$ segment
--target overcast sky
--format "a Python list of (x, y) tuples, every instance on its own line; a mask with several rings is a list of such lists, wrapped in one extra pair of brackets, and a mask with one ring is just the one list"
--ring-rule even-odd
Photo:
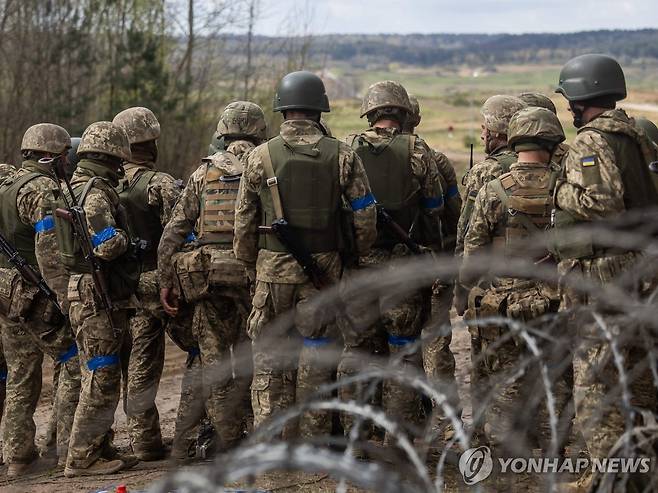
[(658, 27), (658, 0), (262, 0), (262, 13), (255, 30), (260, 34), (274, 35), (290, 33), (290, 19), (312, 18), (312, 30), (313, 34), (338, 33), (482, 33), (567, 32), (600, 29), (632, 29)]

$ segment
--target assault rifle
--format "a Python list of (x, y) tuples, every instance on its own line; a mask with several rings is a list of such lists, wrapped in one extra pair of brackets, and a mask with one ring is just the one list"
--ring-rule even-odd
[(259, 226), (259, 232), (266, 234), (274, 234), (281, 243), (287, 249), (302, 268), (304, 272), (309, 278), (316, 289), (320, 290), (333, 284), (324, 270), (320, 267), (312, 256), (300, 242), (293, 231), (291, 231), (291, 227), (285, 219), (279, 219), (273, 222), (271, 226)]
[(377, 222), (387, 228), (398, 238), (400, 242), (406, 245), (413, 254), (422, 254), (423, 252), (421, 248), (409, 235), (390, 215), (383, 207), (379, 206), (377, 208)]
[(89, 266), (96, 293), (99, 298), (108, 318), (111, 327), (115, 334), (119, 334), (119, 330), (115, 325), (112, 316), (113, 305), (109, 293), (102, 263), (95, 255), (93, 251), (94, 247), (89, 234), (89, 229), (86, 214), (83, 208), (77, 201), (75, 194), (68, 178), (64, 172), (60, 174), (61, 166), (58, 165), (58, 158), (45, 158), (38, 161), (42, 164), (54, 164), (57, 176), (65, 182), (73, 204), (69, 204), (58, 180), (57, 182), (60, 189), (60, 193), (66, 205), (66, 209), (62, 208), (57, 208), (53, 213), (58, 217), (65, 220), (70, 223), (74, 234), (82, 251), (83, 257)]
[(58, 301), (56, 293), (50, 288), (39, 272), (36, 271), (20, 254), (12, 244), (0, 232), (0, 249), (14, 267), (26, 282), (37, 287), (42, 294), (53, 304), (62, 315), (64, 315)]

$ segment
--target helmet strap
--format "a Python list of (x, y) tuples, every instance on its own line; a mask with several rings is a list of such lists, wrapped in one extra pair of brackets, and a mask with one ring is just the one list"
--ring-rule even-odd
[(578, 107), (576, 102), (570, 100), (569, 106), (573, 115), (573, 124), (576, 128), (580, 128), (584, 125), (583, 116), (585, 109), (584, 107)]

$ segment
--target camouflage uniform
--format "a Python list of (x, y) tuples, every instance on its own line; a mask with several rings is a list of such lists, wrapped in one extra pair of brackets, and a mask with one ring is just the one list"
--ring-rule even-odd
[[(237, 258), (251, 265), (256, 264), (257, 278), (252, 310), (247, 323), (247, 332), (252, 341), (254, 373), (251, 389), (254, 415), (254, 426), (258, 426), (275, 413), (291, 405), (288, 388), (293, 377), (291, 358), (299, 336), (294, 333), (275, 332), (274, 319), (294, 308), (294, 326), (304, 339), (299, 360), (297, 380), (297, 399), (300, 400), (331, 379), (333, 371), (330, 364), (322, 359), (323, 354), (332, 354), (327, 349), (335, 335), (333, 315), (310, 302), (318, 292), (291, 254), (258, 247), (257, 227), (262, 224), (260, 192), (264, 186), (263, 156), (267, 149), (264, 143), (249, 155), (245, 168), (236, 215), (234, 250)], [(360, 160), (351, 149), (343, 144), (338, 144), (338, 182), (343, 201), (352, 205), (356, 250), (364, 255), (375, 237), (375, 211), (366, 175)], [(282, 123), (279, 136), (289, 145), (314, 145), (322, 140), (323, 132), (317, 123), (306, 120), (293, 120)], [(300, 424), (302, 436), (327, 433), (331, 430), (330, 413), (305, 413)], [(342, 263), (338, 251), (313, 253), (313, 258), (333, 282), (337, 282), (342, 272)], [(292, 344), (286, 344), (292, 338)]]
[[(469, 169), (462, 180), (464, 187), (464, 200), (458, 223), (455, 252), (458, 257), (463, 255), (464, 239), (467, 232), (474, 205), (475, 199), (480, 189), (487, 183), (508, 171), (511, 164), (516, 161), (516, 155), (509, 149), (506, 143), (491, 149), (487, 149), (487, 155), (484, 161), (478, 162)], [(483, 106), (481, 112), (483, 116), (485, 131), (502, 136), (507, 136), (507, 127), (509, 120), (514, 113), (526, 106), (524, 102), (517, 98), (497, 95), (489, 98)], [(472, 327), (468, 329), (471, 334), (471, 395), (474, 418), (483, 413), (479, 406), (479, 396), (486, 392), (486, 371), (481, 356), (481, 339), (476, 328)], [(474, 420), (476, 432), (481, 433), (482, 423)], [(460, 286), (455, 286), (455, 294), (459, 293), (464, 288)]]
[(139, 303), (136, 314), (130, 318), (126, 352), (130, 353), (127, 369), (127, 377), (123, 383), (124, 409), (127, 415), (132, 448), (136, 456), (143, 460), (161, 458), (164, 453), (158, 413), (155, 400), (164, 365), (164, 326), (167, 320), (159, 300), (156, 251), (162, 230), (169, 220), (180, 190), (174, 179), (169, 174), (156, 171), (157, 148), (155, 143), (160, 135), (160, 126), (154, 114), (149, 109), (137, 107), (124, 110), (114, 118), (114, 123), (126, 130), (131, 146), (132, 159), (124, 164), (125, 176), (117, 189), (131, 220), (131, 233), (137, 237), (148, 242), (144, 255), (144, 263), (137, 292)]
[[(347, 315), (350, 325), (355, 328), (356, 338), (346, 337), (344, 355), (339, 368), (339, 376), (352, 374), (359, 366), (354, 364), (358, 359), (357, 350), (369, 353), (377, 352), (378, 339), (386, 339), (388, 352), (393, 359), (400, 352), (409, 350), (405, 346), (416, 342), (431, 315), (431, 293), (429, 289), (406, 291), (402, 288), (397, 293), (381, 297), (377, 308), (362, 307), (356, 298), (347, 306)], [(417, 239), (421, 243), (433, 246), (435, 250), (440, 250), (438, 231), (443, 204), (443, 193), (441, 178), (432, 155), (424, 141), (411, 136), (412, 147), (408, 153), (408, 168), (411, 182), (417, 202), (404, 206), (409, 209), (417, 207), (421, 211), (417, 225), (422, 232)], [(383, 395), (383, 406), (386, 411), (402, 422), (420, 424), (422, 412), (420, 395), (409, 387), (388, 379), (384, 384)], [(397, 239), (391, 243), (377, 241), (369, 254), (358, 259), (360, 268), (379, 268), (395, 259), (410, 255), (408, 249)], [(397, 129), (373, 127), (361, 134), (348, 137), (353, 146), (366, 144), (375, 147), (389, 146), (401, 132)], [(389, 107), (377, 108), (378, 100), (373, 93), (380, 90), (375, 84), (366, 96), (362, 109), (376, 107), (368, 111), (368, 118), (372, 123), (378, 119), (378, 112), (385, 113)], [(402, 367), (423, 368), (422, 351), (415, 351), (405, 355), (400, 363)], [(381, 92), (401, 90), (389, 82), (385, 82)], [(346, 387), (341, 390), (343, 399), (351, 397), (352, 389)], [(389, 97), (392, 102), (406, 100), (406, 91), (403, 96)], [(347, 432), (351, 426), (348, 415), (344, 426)], [(380, 237), (387, 232), (380, 228), (378, 232)], [(374, 176), (369, 168), (369, 176), (372, 182)], [(409, 103), (407, 98), (405, 111), (409, 111)], [(373, 193), (377, 196), (379, 192), (373, 187)]]
[[(43, 354), (47, 354), (54, 360), (63, 364), (54, 404), (54, 412), (58, 418), (57, 452), (61, 459), (66, 458), (70, 433), (80, 387), (80, 375), (76, 344), (71, 330), (49, 302), (37, 295), (36, 288), (25, 281), (12, 269), (2, 269), (5, 279), (19, 276), (18, 283), (12, 293), (12, 316), (1, 318), (3, 344), (8, 370), (3, 444), (5, 460), (10, 464), (9, 476), (15, 476), (11, 464), (29, 464), (35, 457), (36, 453), (34, 444), (35, 428), (33, 417), (41, 391)], [(15, 231), (25, 228), (33, 232), (28, 261), (37, 267), (35, 244), (47, 242), (50, 248), (54, 248), (52, 218), (46, 215), (44, 204), (48, 192), (57, 187), (54, 175), (49, 165), (40, 164), (31, 159), (26, 159), (13, 177), (5, 181), (3, 193), (10, 194), (13, 186), (16, 200), (15, 205), (4, 203), (3, 208), (17, 215), (13, 220), (17, 222)], [(56, 154), (65, 152), (70, 140), (65, 130), (51, 124), (40, 124), (28, 129), (23, 140), (22, 151)]]
[[(565, 160), (565, 180), (559, 184), (556, 194), (556, 204), (559, 209), (556, 218), (556, 227), (575, 222), (586, 222), (612, 217), (633, 206), (633, 197), (652, 197), (650, 182), (640, 176), (633, 182), (626, 182), (620, 170), (621, 161), (629, 171), (656, 159), (656, 151), (642, 133), (639, 137), (631, 119), (621, 110), (610, 110), (602, 114), (580, 129)], [(595, 458), (604, 458), (625, 429), (625, 414), (620, 408), (619, 383), (609, 344), (604, 341), (597, 327), (590, 325), (579, 329), (580, 346), (575, 354), (576, 422), (584, 436), (591, 456)], [(602, 248), (594, 245), (589, 253), (560, 250), (559, 272), (564, 275), (577, 273), (590, 281), (605, 283), (612, 282), (635, 264), (637, 253)], [(638, 369), (629, 383), (633, 406), (651, 409), (655, 409), (656, 399), (650, 369)], [(637, 365), (642, 366), (648, 356), (645, 347), (631, 344), (627, 339), (622, 342), (621, 352), (628, 370)], [(567, 309), (594, 301), (567, 291), (562, 301)], [(622, 148), (623, 156), (609, 141), (610, 136), (616, 136), (616, 141), (631, 142)], [(649, 203), (657, 204), (654, 190), (653, 198), (649, 198)], [(613, 332), (620, 329), (610, 322), (610, 328)], [(592, 246), (582, 245), (587, 251)], [(632, 183), (633, 189), (626, 189)]]
[[(221, 449), (227, 449), (235, 446), (242, 436), (244, 420), (249, 408), (248, 389), (248, 370), (241, 366), (235, 378), (226, 370), (231, 368), (231, 350), (246, 340), (245, 324), (250, 308), (250, 295), (246, 285), (241, 289), (209, 285), (206, 270), (202, 288), (207, 294), (191, 301), (195, 307), (191, 327), (179, 326), (174, 336), (189, 355), (182, 388), (174, 442), (174, 453), (179, 454), (186, 450), (185, 440), (198, 425), (203, 416), (203, 403), (221, 441)], [(220, 151), (209, 158), (191, 175), (175, 207), (170, 220), (165, 227), (158, 249), (160, 286), (164, 288), (185, 284), (185, 280), (177, 280), (177, 271), (183, 267), (183, 258), (171, 261), (187, 242), (193, 247), (194, 257), (207, 267), (214, 257), (233, 257), (230, 243), (221, 244), (208, 240), (207, 245), (202, 234), (203, 213), (207, 192), (209, 171), (220, 172), (224, 176), (239, 176), (241, 169), (235, 169), (234, 160), (246, 156), (255, 145), (247, 140), (237, 140), (230, 143), (225, 151)], [(201, 387), (203, 391), (201, 400), (194, 390)], [(203, 385), (198, 382), (198, 373), (202, 373)]]
[[(114, 168), (119, 166), (122, 160), (130, 160), (130, 150), (127, 136), (124, 130), (109, 122), (98, 122), (89, 126), (84, 133), (78, 150), (81, 160), (70, 182), (86, 215), (94, 254), (104, 266), (113, 306), (112, 315), (113, 329), (102, 306), (87, 265), (78, 252), (69, 249), (59, 231), (66, 231), (62, 222), (57, 222), (59, 251), (69, 270), (68, 298), (70, 303), (69, 314), (81, 355), (82, 387), (79, 404), (75, 414), (65, 475), (69, 477), (94, 473), (113, 473), (126, 466), (122, 460), (109, 460), (106, 453), (110, 444), (115, 411), (120, 397), (122, 361), (129, 356), (121, 350), (127, 332), (130, 311), (136, 304), (134, 294), (138, 280), (139, 269), (128, 255), (131, 245), (127, 224), (115, 187), (119, 184), (119, 174)], [(70, 256), (75, 262), (67, 261)]]

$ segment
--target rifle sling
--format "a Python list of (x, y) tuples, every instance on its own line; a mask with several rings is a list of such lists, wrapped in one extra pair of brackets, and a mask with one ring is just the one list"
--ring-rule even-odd
[(278, 220), (284, 219), (283, 209), (278, 185), (278, 181), (275, 175), (269, 148), (266, 144), (264, 147), (264, 154), (262, 155), (263, 161), (263, 168), (267, 186), (268, 186), (271, 194), (274, 211), (275, 219)]

